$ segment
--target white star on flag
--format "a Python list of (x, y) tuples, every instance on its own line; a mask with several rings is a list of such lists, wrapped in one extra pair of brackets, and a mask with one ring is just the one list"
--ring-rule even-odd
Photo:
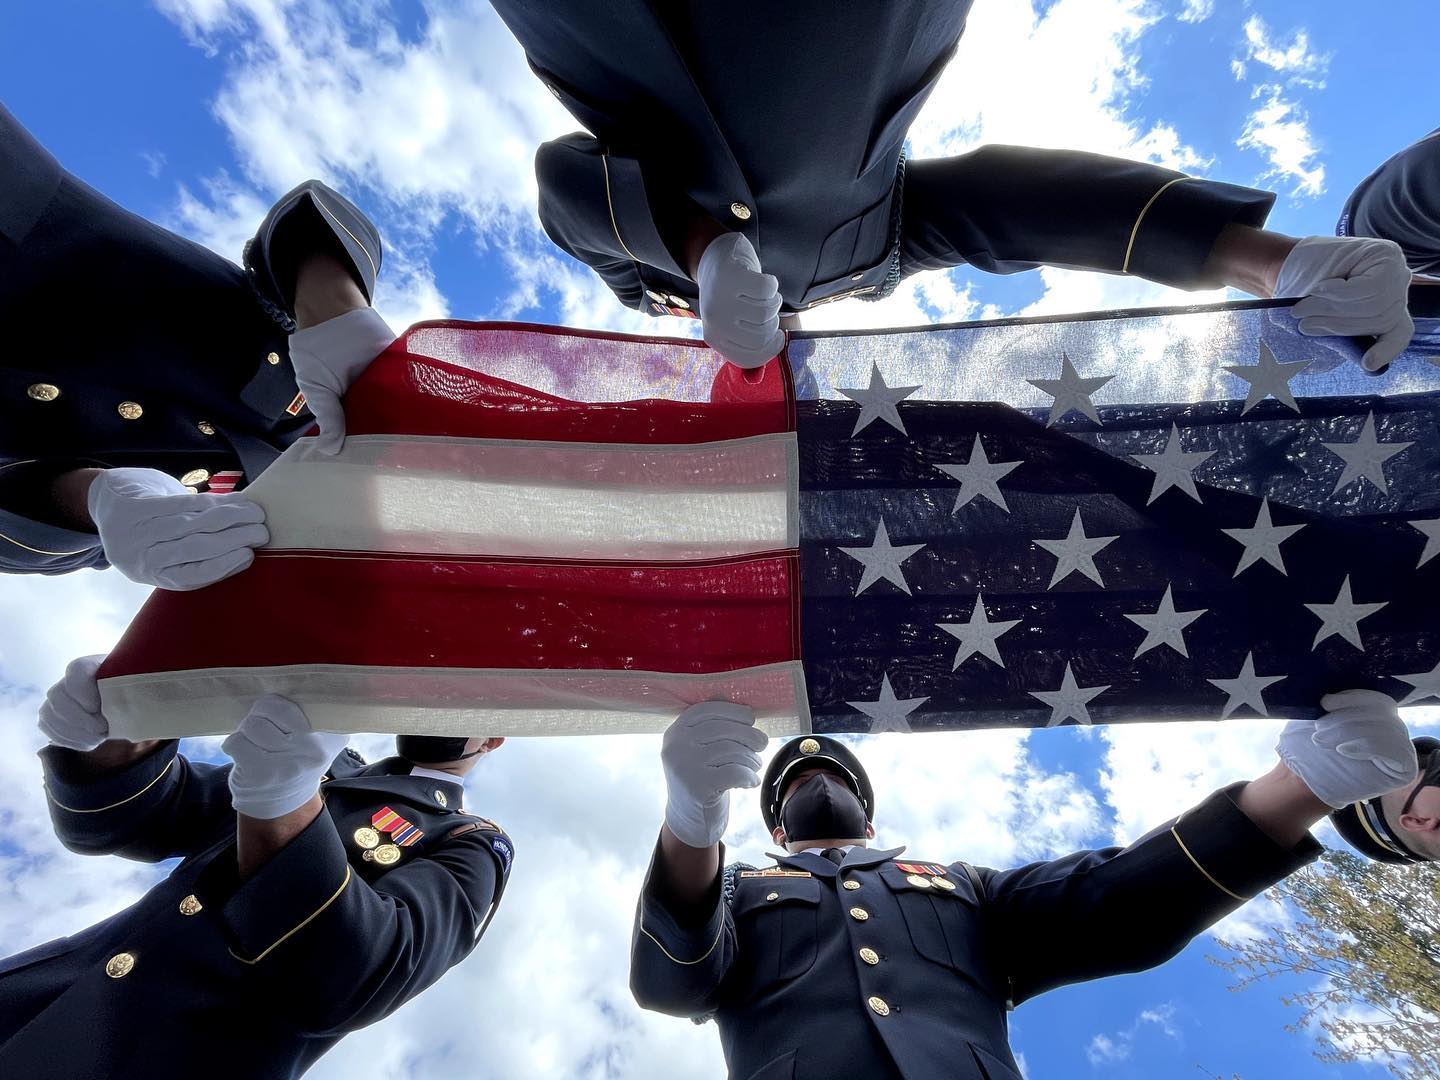
[(1097, 411), (1091, 399), (1091, 395), (1113, 379), (1114, 375), (1084, 378), (1080, 378), (1066, 354), (1062, 352), (1062, 371), (1059, 379), (1030, 379), (1026, 381), (1054, 399), (1046, 424), (1049, 428), (1071, 410), (1078, 410), (1096, 423), (1100, 423)]
[(1103, 588), (1104, 582), (1094, 562), (1094, 555), (1119, 537), (1089, 537), (1085, 535), (1080, 509), (1076, 508), (1068, 535), (1062, 540), (1048, 540), (1038, 539), (1033, 542), (1057, 557), (1057, 564), (1047, 589), (1052, 588), (1072, 572), (1079, 571)]
[(1088, 703), (1109, 688), (1109, 686), (1080, 687), (1076, 684), (1069, 661), (1065, 667), (1060, 689), (1055, 691), (1029, 691), (1028, 693), (1052, 708), (1052, 714), (1046, 726), (1053, 727), (1068, 718), (1074, 719), (1079, 723), (1088, 725), (1092, 723), (1088, 709)]
[(937, 627), (956, 638), (960, 643), (951, 670), (957, 670), (961, 663), (977, 653), (990, 659), (1001, 667), (1006, 667), (996, 645), (999, 637), (1020, 623), (1021, 620), (990, 621), (984, 607), (981, 595), (977, 594), (971, 617), (968, 623), (936, 623)]
[(1391, 676), (1396, 679), (1410, 684), (1413, 688), (1411, 692), (1399, 702), (1399, 706), (1405, 706), (1431, 697), (1440, 698), (1440, 662), (1428, 672)]
[(1188, 660), (1189, 656), (1183, 636), (1183, 629), (1210, 609), (1203, 609), (1181, 612), (1175, 609), (1172, 597), (1172, 585), (1168, 584), (1157, 611), (1151, 614), (1126, 613), (1125, 617), (1146, 631), (1146, 637), (1136, 651), (1132, 659), (1159, 645), (1168, 645)]
[(1311, 364), (1310, 360), (1279, 362), (1269, 347), (1263, 341), (1259, 347), (1259, 361), (1254, 366), (1224, 365), (1223, 369), (1249, 383), (1246, 401), (1242, 409), (1242, 416), (1266, 397), (1273, 397), (1296, 412), (1300, 411), (1288, 383)]
[(1321, 443), (1344, 461), (1344, 468), (1331, 494), (1335, 494), (1355, 480), (1362, 479), (1370, 481), (1384, 494), (1388, 494), (1388, 483), (1384, 474), (1384, 465), (1387, 460), (1412, 446), (1413, 442), (1381, 443), (1377, 441), (1373, 410), (1367, 416), (1361, 431), (1353, 443)]
[(1312, 645), (1312, 651), (1324, 640), (1330, 636), (1339, 635), (1363, 652), (1364, 648), (1358, 627), (1359, 622), (1387, 606), (1388, 602), (1358, 604), (1353, 601), (1349, 575), (1344, 578), (1335, 602), (1328, 604), (1304, 604), (1310, 611), (1323, 621)]
[(1255, 674), (1253, 664), (1253, 652), (1249, 652), (1237, 677), (1230, 679), (1206, 679), (1212, 684), (1227, 694), (1228, 699), (1221, 713), (1221, 720), (1228, 719), (1233, 712), (1242, 705), (1248, 706), (1262, 717), (1268, 717), (1268, 711), (1263, 699), (1263, 691), (1270, 685), (1283, 680), (1288, 676), (1261, 677)]
[(1280, 550), (1280, 544), (1305, 527), (1304, 524), (1284, 526), (1275, 526), (1272, 521), (1267, 498), (1262, 499), (1255, 526), (1248, 528), (1229, 528), (1220, 530), (1244, 546), (1239, 563), (1232, 577), (1238, 577), (1240, 573), (1257, 561), (1263, 560), (1279, 570), (1282, 575), (1288, 576)]
[(852, 438), (877, 419), (883, 420), (899, 432), (908, 435), (897, 409), (897, 404), (918, 390), (921, 386), (895, 387), (887, 386), (876, 362), (873, 366), (869, 385), (867, 389), (850, 388), (837, 388), (838, 392), (861, 405), (861, 411), (851, 435)]
[(1133, 458), (1156, 474), (1147, 505), (1154, 502), (1158, 496), (1173, 486), (1178, 487), (1198, 502), (1202, 501), (1195, 486), (1192, 471), (1217, 452), (1212, 450), (1189, 452), (1183, 451), (1178, 426), (1172, 422), (1171, 432), (1164, 451), (1158, 454), (1131, 454)]
[(901, 568), (902, 563), (926, 546), (922, 544), (910, 545), (891, 545), (883, 515), (872, 543), (869, 547), (840, 547), (841, 551), (860, 562), (864, 567), (861, 579), (855, 593), (857, 597), (871, 585), (883, 578), (895, 585), (908, 595), (911, 591)]
[(884, 674), (878, 698), (871, 702), (848, 701), (847, 704), (868, 716), (872, 720), (870, 732), (875, 733), (884, 731), (911, 732), (908, 716), (930, 699), (926, 697), (898, 700), (889, 681), (888, 674)]
[(968, 462), (961, 464), (935, 464), (935, 468), (959, 480), (962, 486), (952, 510), (952, 515), (978, 495), (985, 497), (1008, 513), (1008, 505), (996, 482), (1024, 463), (1020, 461), (1006, 462), (990, 462), (984, 450), (980, 436), (976, 433)]
[(1412, 520), (1409, 524), (1426, 536), (1426, 543), (1417, 564), (1417, 569), (1425, 564), (1440, 553), (1440, 518), (1424, 520)]

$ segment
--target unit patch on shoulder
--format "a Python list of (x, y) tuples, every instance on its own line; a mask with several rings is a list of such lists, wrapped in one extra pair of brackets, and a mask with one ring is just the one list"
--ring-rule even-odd
[(497, 857), (501, 862), (503, 871), (508, 875), (513, 857), (513, 848), (506, 837), (498, 834), (490, 838), (490, 846)]

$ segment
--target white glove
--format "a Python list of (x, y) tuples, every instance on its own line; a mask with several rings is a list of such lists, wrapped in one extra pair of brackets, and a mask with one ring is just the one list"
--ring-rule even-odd
[(397, 338), (374, 308), (363, 307), (299, 331), (289, 337), (289, 350), (298, 386), (320, 428), (315, 447), (322, 453), (333, 455), (342, 451), (345, 437), (345, 413), (340, 399), (370, 363)]
[(270, 541), (262, 507), (241, 495), (194, 494), (170, 475), (153, 469), (121, 468), (103, 471), (91, 484), (86, 502), (108, 561), (129, 579), (169, 590), (187, 591), (215, 583), (248, 567), (253, 560), (253, 549)]
[(748, 707), (718, 700), (690, 705), (665, 731), (661, 755), (667, 783), (666, 824), (680, 841), (690, 847), (706, 848), (719, 842), (728, 822), (729, 792), (732, 788), (759, 787), (760, 752), (768, 744), (768, 737), (755, 727), (754, 713)]
[(1287, 257), (1278, 274), (1275, 295), (1280, 297), (1305, 296), (1291, 310), (1303, 335), (1375, 336), (1377, 340), (1361, 359), (1366, 371), (1380, 371), (1406, 349), (1415, 329), (1406, 304), (1411, 275), (1401, 248), (1393, 241), (1369, 238), (1312, 236), (1300, 240)]
[(239, 726), (222, 744), (222, 750), (235, 762), (228, 780), (235, 811), (259, 819), (275, 819), (297, 809), (317, 793), (321, 777), (348, 742), (348, 735), (315, 732), (300, 707), (279, 695), (267, 695), (257, 700)]
[(700, 259), (697, 270), (704, 340), (726, 360), (742, 368), (761, 367), (783, 349), (786, 337), (779, 327), (778, 315), (781, 304), (777, 279), (772, 275), (762, 273), (758, 257), (748, 238), (740, 233), (727, 232), (710, 242)]
[(83, 752), (93, 750), (109, 738), (109, 724), (101, 709), (101, 701), (96, 677), (98, 669), (105, 658), (103, 654), (76, 658), (67, 667), (63, 679), (51, 688), (40, 708), (38, 726), (52, 745)]
[(1326, 714), (1312, 721), (1292, 721), (1283, 729), (1275, 749), (1280, 758), (1321, 801), (1337, 809), (1388, 792), (1416, 778), (1418, 771), (1417, 756), (1408, 730), (1391, 698), (1375, 690), (1349, 690), (1324, 696), (1320, 703)]

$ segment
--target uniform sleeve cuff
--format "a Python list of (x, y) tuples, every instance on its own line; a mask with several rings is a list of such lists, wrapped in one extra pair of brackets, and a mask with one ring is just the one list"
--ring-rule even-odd
[(226, 901), (221, 914), (231, 941), (231, 953), (244, 963), (258, 963), (329, 908), (352, 883), (352, 870), (331, 816), (323, 807), (316, 819), (248, 879)]
[(61, 573), (84, 568), (104, 568), (108, 566), (97, 534), (57, 525), (45, 520), (49, 485), (59, 476), (74, 469), (104, 467), (102, 463), (83, 459), (68, 459), (59, 461), (26, 461), (0, 467), (0, 572)]
[(1248, 900), (1316, 859), (1323, 850), (1309, 834), (1293, 848), (1285, 848), (1275, 842), (1238, 807), (1236, 797), (1245, 784), (1236, 784), (1220, 790), (1177, 820), (1169, 830), (1184, 854), (1217, 890), (1239, 901)]
[[(684, 965), (695, 964), (709, 957), (718, 944), (724, 925), (723, 902), (720, 883), (723, 872), (718, 875), (710, 891), (703, 900), (685, 910), (676, 906), (655, 883), (655, 862), (659, 855), (658, 844), (641, 893), (638, 924), (640, 935), (650, 940), (671, 961)], [(719, 865), (724, 866), (724, 848), (721, 844)]]
[(1199, 178), (1181, 177), (1165, 182), (1140, 211), (1132, 230), (1123, 270), (1133, 275), (1180, 288), (1192, 289), (1216, 287), (1217, 283), (1202, 276), (1203, 268), (1222, 230), (1229, 224), (1262, 227), (1275, 200), (1274, 193)]
[(88, 773), (84, 754), (56, 746), (47, 746), (38, 753), (43, 766), (46, 794), (53, 806), (63, 811), (82, 814), (108, 810), (127, 804), (134, 804), (133, 809), (140, 810), (147, 803), (158, 802), (169, 788), (164, 779), (169, 776), (177, 755), (178, 741), (170, 740), (141, 760), (121, 770), (97, 778)]

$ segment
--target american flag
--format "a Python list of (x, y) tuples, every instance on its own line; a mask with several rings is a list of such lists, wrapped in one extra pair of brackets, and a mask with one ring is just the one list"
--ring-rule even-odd
[(1299, 337), (1284, 304), (1251, 303), (1054, 319), (1017, 320), (874, 334), (796, 335), (781, 363), (746, 376), (695, 341), (629, 337), (509, 324), (428, 323), (412, 328), (366, 374), (347, 398), (350, 437), (339, 459), (319, 458), (304, 439), (248, 490), (266, 508), (273, 541), (246, 573), (195, 594), (155, 594), (100, 673), (111, 729), (133, 738), (229, 731), (258, 693), (283, 692), (329, 729), (522, 734), (658, 730), (687, 703), (718, 695), (753, 705), (772, 734), (1312, 715), (1326, 690), (1374, 686), (1408, 703), (1440, 695), (1440, 432), (1440, 369), (1427, 349), (1434, 327), (1380, 379), (1359, 372), (1353, 342)]

